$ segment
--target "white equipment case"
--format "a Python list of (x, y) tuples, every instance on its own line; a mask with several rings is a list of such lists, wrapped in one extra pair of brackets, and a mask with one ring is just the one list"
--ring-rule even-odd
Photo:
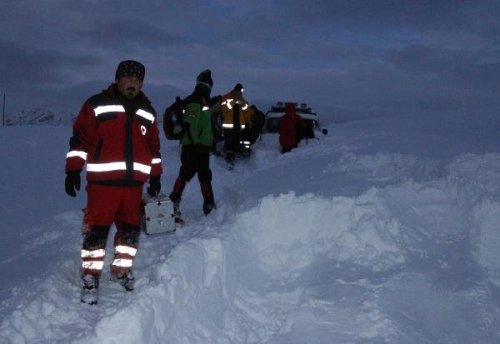
[(146, 234), (153, 234), (169, 232), (173, 232), (176, 230), (174, 217), (173, 204), (169, 199), (162, 195), (156, 197), (152, 197), (146, 194), (143, 198), (144, 211), (143, 218), (143, 227)]

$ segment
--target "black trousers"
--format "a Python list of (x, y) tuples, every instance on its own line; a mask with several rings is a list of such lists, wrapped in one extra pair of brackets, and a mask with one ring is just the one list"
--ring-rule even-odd
[(199, 144), (191, 144), (182, 146), (181, 157), (181, 164), (179, 176), (188, 183), (196, 173), (200, 182), (211, 182), (212, 178), (212, 172), (209, 166), (210, 158), (210, 147)]

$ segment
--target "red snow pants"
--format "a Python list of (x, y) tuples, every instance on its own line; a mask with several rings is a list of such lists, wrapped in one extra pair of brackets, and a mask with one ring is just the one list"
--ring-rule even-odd
[(128, 271), (132, 266), (133, 260), (137, 251), (142, 212), (141, 208), (142, 196), (142, 186), (129, 187), (88, 184), (86, 189), (88, 196), (83, 227), (85, 231), (83, 244), (81, 252), (82, 266), (81, 274), (91, 274), (99, 277), (103, 269), (107, 239), (111, 225), (115, 222), (116, 230), (114, 241), (114, 259), (111, 265), (112, 274), (119, 275)]

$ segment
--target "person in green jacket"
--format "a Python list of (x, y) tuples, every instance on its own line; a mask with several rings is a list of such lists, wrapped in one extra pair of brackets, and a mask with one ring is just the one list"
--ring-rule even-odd
[(187, 183), (197, 174), (203, 198), (203, 211), (206, 216), (216, 207), (214, 197), (212, 186), (212, 172), (209, 165), (210, 159), (210, 152), (212, 148), (213, 140), (213, 132), (210, 107), (211, 103), (210, 95), (213, 84), (211, 76), (211, 71), (208, 69), (200, 73), (196, 80), (196, 85), (193, 93), (181, 101), (183, 112), (183, 135), (180, 142), (182, 146), (181, 155), (181, 165), (178, 176), (173, 186), (172, 191), (169, 196), (174, 205), (174, 209), (176, 221), (182, 223), (183, 221), (180, 216), (180, 203), (183, 191)]

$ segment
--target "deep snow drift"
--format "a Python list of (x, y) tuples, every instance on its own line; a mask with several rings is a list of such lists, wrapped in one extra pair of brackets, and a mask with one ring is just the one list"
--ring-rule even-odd
[[(202, 215), (200, 190), (196, 178), (187, 186), (182, 205), (188, 224), (173, 234), (143, 235), (135, 267), (137, 287), (128, 294), (106, 279), (109, 269), (105, 269), (100, 289), (100, 300), (97, 306), (82, 305), (79, 300), (79, 269), (80, 225), (85, 198), (83, 189), (76, 200), (64, 195), (64, 159), (71, 130), (69, 126), (37, 127), (9, 127), (0, 129), (0, 172), (2, 235), (0, 333), (0, 343), (395, 343), (500, 343), (500, 162), (499, 145), (500, 119), (483, 114), (429, 113), (327, 124), (329, 135), (305, 143), (289, 154), (279, 155), (277, 136), (269, 133), (253, 147), (254, 155), (247, 161), (240, 161), (234, 171), (227, 171), (219, 157), (212, 157), (217, 211), (206, 218)], [(168, 193), (179, 169), (179, 151), (175, 142), (162, 140), (165, 173), (162, 178), (163, 191)]]

